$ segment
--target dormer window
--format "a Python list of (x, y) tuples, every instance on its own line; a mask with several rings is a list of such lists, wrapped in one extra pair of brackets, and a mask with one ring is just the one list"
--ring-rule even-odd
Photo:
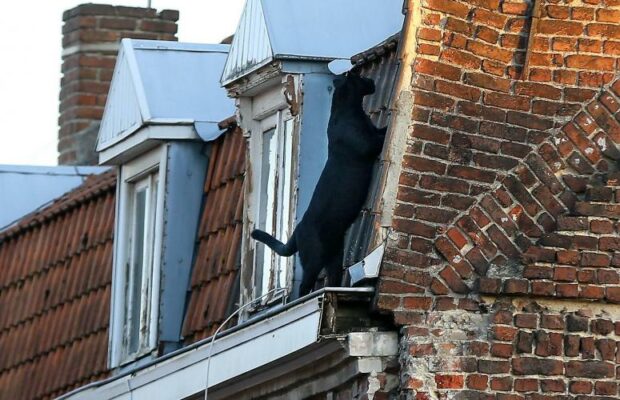
[(118, 57), (99, 133), (97, 148), (100, 164), (113, 165), (118, 168), (117, 216), (115, 230), (109, 358), (110, 367), (129, 367), (182, 347), (183, 339), (181, 332), (194, 255), (194, 250), (203, 202), (205, 179), (209, 163), (209, 142), (218, 138), (224, 131), (218, 123), (234, 115), (234, 104), (218, 83), (229, 49), (228, 45), (205, 45), (123, 39)]
[[(257, 135), (261, 142), (261, 152), (259, 169), (261, 190), (257, 214), (257, 227), (286, 242), (292, 232), (292, 215), (291, 208), (294, 183), (293, 178), (293, 138), (295, 121), (288, 110), (281, 110), (267, 117), (255, 125), (258, 129)], [(292, 259), (278, 256), (266, 246), (260, 243), (256, 247), (256, 256), (255, 265), (259, 266), (256, 271), (256, 295), (262, 295), (271, 290), (290, 287)]]
[[(330, 114), (334, 75), (327, 66), (332, 60), (346, 60), (402, 30), (402, 0), (387, 0), (378, 6), (376, 1), (345, 0), (336, 2), (325, 0), (299, 0), (289, 4), (286, 12), (282, 12), (282, 3), (277, 0), (248, 0), (239, 22), (221, 80), (230, 95), (237, 98), (240, 127), (248, 138), (248, 150), (244, 219), (241, 282), (242, 304), (250, 302), (271, 290), (286, 287), (290, 298), (297, 298), (302, 275), (301, 264), (297, 256), (288, 258), (277, 256), (266, 246), (250, 238), (250, 232), (256, 228), (266, 231), (282, 242), (287, 241), (306, 210), (327, 158), (327, 128)], [(364, 29), (352, 30), (340, 22), (344, 14)]]
[(115, 270), (116, 312), (118, 320), (123, 322), (120, 332), (118, 355), (121, 362), (130, 361), (153, 350), (156, 344), (159, 295), (160, 253), (162, 226), (162, 208), (165, 179), (160, 173), (166, 163), (166, 147), (162, 146), (122, 166), (120, 170), (119, 225), (117, 248), (117, 261)]

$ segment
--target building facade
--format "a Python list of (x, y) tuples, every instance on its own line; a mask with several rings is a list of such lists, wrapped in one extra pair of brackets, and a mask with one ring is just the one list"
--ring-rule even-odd
[[(286, 13), (274, 0), (249, 0), (230, 48), (124, 41), (100, 133), (99, 161), (115, 167), (0, 234), (1, 308), (0, 346), (8, 356), (0, 370), (0, 397), (84, 399), (417, 399), (620, 399), (620, 274), (619, 188), (620, 110), (620, 3), (610, 0), (558, 1), (442, 0), (378, 2), (290, 2)], [(326, 155), (325, 132), (333, 88), (330, 61), (350, 60), (350, 72), (374, 79), (377, 91), (365, 99), (364, 109), (376, 125), (389, 127), (364, 210), (347, 235), (343, 288), (323, 287), (321, 279), (311, 295), (298, 297), (299, 260), (275, 258), (248, 238), (251, 229), (262, 226), (283, 240), (303, 214)], [(216, 64), (221, 72), (188, 100), (225, 104), (224, 89), (237, 104), (211, 118), (200, 112), (181, 115), (172, 105), (160, 108), (171, 114), (157, 116), (156, 73), (161, 51), (171, 60), (191, 51), (192, 58), (171, 66), (189, 68), (205, 56), (204, 72)], [(348, 9), (353, 22), (368, 28), (359, 33), (333, 24)], [(127, 84), (143, 88), (144, 101), (123, 103)], [(137, 68), (125, 73), (118, 65), (134, 57)], [(132, 119), (117, 110), (137, 110)], [(291, 38), (306, 37), (301, 45)]]

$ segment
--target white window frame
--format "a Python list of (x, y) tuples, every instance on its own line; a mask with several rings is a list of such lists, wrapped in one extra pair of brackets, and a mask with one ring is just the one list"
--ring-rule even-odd
[[(118, 176), (114, 251), (111, 316), (109, 359), (109, 367), (115, 367), (129, 363), (156, 350), (157, 344), (162, 241), (163, 237), (163, 214), (165, 195), (165, 178), (168, 145), (161, 145), (147, 153), (120, 166)], [(127, 276), (132, 276), (133, 260), (131, 238), (135, 230), (134, 215), (135, 210), (134, 197), (137, 187), (146, 187), (148, 192), (145, 217), (147, 221), (144, 236), (141, 295), (140, 300), (141, 307), (146, 307), (147, 312), (140, 313), (138, 350), (130, 353), (128, 345), (131, 332), (127, 325), (135, 322), (130, 319), (132, 308), (136, 306), (127, 297), (132, 286)], [(153, 193), (153, 185), (157, 185), (156, 197)]]
[[(257, 138), (256, 143), (260, 151), (260, 157), (253, 160), (252, 168), (258, 175), (260, 189), (257, 193), (256, 200), (256, 215), (255, 224), (257, 228), (265, 230), (281, 241), (286, 242), (293, 231), (292, 227), (293, 213), (292, 207), (293, 191), (295, 186), (294, 179), (293, 152), (295, 119), (286, 108), (262, 118), (256, 125), (256, 131), (251, 134)], [(261, 296), (274, 289), (290, 289), (293, 273), (293, 258), (278, 256), (262, 243), (256, 243), (254, 255), (254, 292), (256, 297)], [(277, 169), (270, 168), (268, 178), (265, 180), (264, 156), (264, 141), (266, 133), (274, 129), (276, 151), (275, 156), (270, 156), (270, 164), (277, 164)], [(274, 191), (272, 198), (264, 196), (270, 183), (275, 184)], [(271, 219), (271, 226), (262, 225), (263, 212), (268, 212), (264, 219), (268, 223)], [(265, 199), (271, 203), (264, 205)]]

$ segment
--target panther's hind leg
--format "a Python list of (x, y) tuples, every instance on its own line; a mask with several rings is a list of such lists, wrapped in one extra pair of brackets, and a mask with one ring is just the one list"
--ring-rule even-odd
[(331, 287), (338, 287), (342, 286), (343, 266), (344, 248), (340, 247), (339, 252), (335, 256), (331, 257), (327, 263), (326, 262), (325, 267), (327, 274), (327, 285)]
[(311, 292), (320, 273), (325, 264), (325, 251), (324, 246), (321, 242), (320, 234), (313, 229), (305, 229), (303, 233), (297, 236), (298, 240), (297, 244), (299, 249), (299, 255), (303, 271), (302, 281), (300, 287), (300, 297)]

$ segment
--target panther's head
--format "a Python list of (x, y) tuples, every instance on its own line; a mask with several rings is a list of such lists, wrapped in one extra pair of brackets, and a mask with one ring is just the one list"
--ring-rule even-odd
[(375, 91), (375, 85), (373, 79), (365, 78), (356, 73), (350, 72), (336, 78), (333, 83), (335, 87), (336, 93), (341, 92), (345, 92), (353, 97), (362, 98), (367, 95), (373, 94)]

